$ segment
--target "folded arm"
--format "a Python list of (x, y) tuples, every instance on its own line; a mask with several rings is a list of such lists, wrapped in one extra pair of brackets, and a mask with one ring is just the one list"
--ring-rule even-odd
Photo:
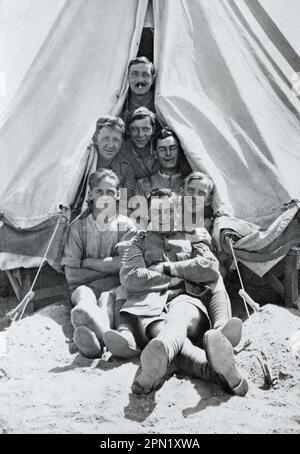
[(108, 274), (114, 274), (119, 272), (121, 264), (121, 259), (118, 255), (114, 257), (107, 257), (103, 259), (91, 258), (87, 258), (83, 260), (81, 264), (82, 268), (80, 269), (87, 269)]
[(201, 244), (194, 245), (194, 257), (190, 259), (176, 262), (172, 262), (164, 264), (164, 271), (171, 276), (178, 277), (196, 284), (213, 282), (220, 276), (218, 261), (210, 250), (207, 245)]
[(100, 273), (99, 271), (95, 271), (87, 268), (78, 268), (69, 266), (65, 266), (65, 273), (66, 279), (69, 285), (76, 286), (88, 284), (94, 281), (102, 278), (104, 273)]
[(138, 292), (152, 292), (166, 290), (171, 287), (172, 278), (162, 273), (148, 269), (144, 260), (142, 251), (136, 243), (133, 243), (124, 256), (120, 272), (120, 281), (129, 291)]

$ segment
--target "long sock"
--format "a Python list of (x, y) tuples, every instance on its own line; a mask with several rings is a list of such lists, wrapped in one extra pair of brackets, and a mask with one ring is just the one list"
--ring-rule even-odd
[(212, 323), (213, 328), (217, 328), (223, 326), (232, 316), (230, 300), (225, 288), (222, 290), (216, 290), (212, 292), (212, 296), (210, 302), (208, 306), (208, 311), (210, 319)]
[(169, 365), (172, 361), (178, 354), (181, 350), (184, 344), (186, 337), (187, 333), (185, 329), (178, 327), (178, 331), (176, 327), (172, 330), (163, 330), (155, 339), (161, 340), (164, 344), (167, 350), (169, 361)]
[(186, 337), (183, 347), (176, 360), (177, 366), (180, 370), (186, 373), (190, 376), (196, 377), (205, 380), (215, 383), (220, 384), (221, 382), (220, 378), (217, 373), (216, 374), (207, 361), (205, 351), (193, 345), (191, 341)]

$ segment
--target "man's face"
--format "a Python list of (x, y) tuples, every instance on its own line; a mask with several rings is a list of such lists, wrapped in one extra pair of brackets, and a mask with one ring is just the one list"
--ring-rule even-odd
[(118, 197), (118, 191), (116, 187), (116, 182), (112, 177), (107, 176), (102, 178), (98, 185), (89, 191), (89, 197), (93, 204), (94, 209), (95, 208), (96, 212), (101, 213), (105, 209), (107, 210), (108, 214), (112, 214), (112, 212), (115, 208), (115, 202)]
[(140, 96), (147, 94), (150, 90), (155, 77), (151, 75), (151, 67), (149, 64), (139, 63), (131, 66), (129, 70), (128, 76), (128, 80), (131, 91), (137, 95)]
[(149, 117), (144, 118), (139, 120), (135, 120), (131, 123), (129, 127), (129, 131), (130, 137), (132, 141), (138, 148), (142, 148), (146, 146), (150, 140), (153, 132), (153, 128)]
[(154, 231), (157, 231), (161, 233), (173, 231), (175, 226), (176, 208), (174, 200), (168, 197), (163, 197), (161, 198), (152, 198), (151, 203), (150, 214), (152, 227)]
[(186, 196), (192, 197), (192, 203), (187, 203), (185, 206), (188, 211), (196, 212), (198, 208), (200, 210), (205, 205), (209, 205), (211, 201), (210, 197), (211, 193), (210, 185), (208, 181), (206, 180), (194, 179), (184, 186), (183, 195)]
[(106, 160), (111, 160), (117, 155), (120, 150), (123, 143), (123, 136), (120, 130), (116, 128), (113, 129), (109, 127), (103, 127), (99, 132), (97, 138), (97, 142), (99, 153), (102, 158)]
[(176, 168), (178, 163), (179, 155), (179, 147), (178, 143), (174, 137), (171, 136), (164, 139), (160, 139), (157, 143), (156, 152), (159, 163), (161, 170), (168, 170)]

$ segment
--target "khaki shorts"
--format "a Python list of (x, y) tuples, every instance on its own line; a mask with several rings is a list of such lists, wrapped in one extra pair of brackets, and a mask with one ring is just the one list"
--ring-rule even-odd
[(149, 342), (150, 339), (147, 332), (149, 328), (152, 323), (165, 320), (170, 309), (174, 305), (178, 303), (191, 304), (197, 307), (201, 313), (207, 320), (208, 327), (210, 327), (210, 322), (206, 307), (202, 302), (202, 301), (187, 294), (183, 294), (178, 296), (169, 302), (165, 307), (161, 315), (157, 316), (138, 316), (138, 321), (137, 326), (138, 324), (139, 335), (145, 344)]

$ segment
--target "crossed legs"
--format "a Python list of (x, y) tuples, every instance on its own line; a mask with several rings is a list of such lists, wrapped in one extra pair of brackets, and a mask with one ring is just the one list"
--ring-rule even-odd
[(147, 327), (147, 336), (152, 339), (142, 352), (140, 365), (134, 379), (132, 387), (132, 391), (136, 393), (148, 393), (153, 389), (157, 388), (167, 371), (168, 366), (179, 353), (182, 349), (187, 337), (194, 337), (197, 333), (205, 331), (208, 327), (208, 321), (206, 315), (196, 306), (186, 301), (175, 302), (175, 300), (169, 305), (169, 310), (164, 320), (155, 321)]
[[(172, 304), (164, 321), (155, 322), (148, 327), (149, 336), (153, 338), (142, 352), (140, 364), (132, 386), (132, 391), (139, 394), (150, 392), (158, 387), (166, 373), (169, 364), (176, 358), (177, 367), (190, 375), (224, 385), (233, 394), (244, 396), (248, 390), (248, 385), (235, 366), (234, 354), (232, 344), (223, 333), (221, 329), (208, 330), (208, 321), (206, 315), (194, 305), (186, 301)], [(194, 345), (189, 339), (204, 335), (204, 351)]]

